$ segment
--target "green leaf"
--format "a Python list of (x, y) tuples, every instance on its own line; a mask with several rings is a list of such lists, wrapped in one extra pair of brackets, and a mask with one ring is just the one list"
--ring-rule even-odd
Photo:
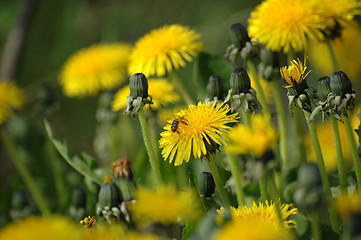
[(68, 163), (70, 165), (83, 176), (100, 185), (103, 183), (104, 176), (108, 174), (104, 170), (95, 168), (95, 159), (86, 153), (82, 153), (81, 155), (75, 155), (70, 149), (67, 145), (65, 141), (61, 141), (57, 139), (54, 135), (52, 130), (47, 120), (44, 120), (45, 129), (51, 141), (57, 150), (60, 154)]
[(184, 240), (188, 240), (190, 239), (192, 234), (194, 233), (195, 229), (195, 224), (192, 222), (187, 222), (185, 227), (184, 228), (182, 234), (182, 238), (180, 239)]

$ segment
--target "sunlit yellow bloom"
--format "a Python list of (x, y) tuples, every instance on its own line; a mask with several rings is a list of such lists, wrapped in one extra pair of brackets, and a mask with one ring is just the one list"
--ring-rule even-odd
[[(168, 124), (164, 127), (165, 131), (161, 133), (161, 138), (159, 142), (160, 148), (163, 148), (162, 153), (164, 160), (169, 159), (170, 164), (175, 157), (174, 165), (176, 166), (180, 165), (184, 161), (188, 162), (192, 154), (196, 158), (200, 158), (203, 156), (207, 156), (207, 148), (215, 145), (213, 144), (221, 145), (225, 143), (225, 133), (231, 128), (226, 124), (237, 122), (237, 113), (233, 114), (229, 114), (231, 108), (227, 105), (222, 103), (216, 106), (217, 102), (211, 103), (209, 102), (205, 103), (199, 102), (197, 106), (189, 104), (188, 109), (182, 110), (175, 115), (172, 119), (168, 121)], [(172, 125), (174, 121), (178, 122), (176, 129), (172, 129)]]
[[(349, 24), (344, 27), (341, 32), (341, 36), (330, 41), (338, 64), (340, 69), (347, 73), (351, 81), (355, 82), (359, 79), (358, 77), (361, 73), (360, 63), (361, 47), (360, 43), (361, 41), (361, 30), (357, 23), (352, 23), (354, 24)], [(311, 42), (309, 50), (310, 60), (311, 63), (314, 68), (326, 76), (330, 76), (335, 70), (332, 63), (332, 59), (329, 52), (327, 43), (323, 42)]]
[(65, 64), (60, 75), (60, 81), (65, 95), (71, 97), (82, 97), (97, 94), (99, 91), (112, 89), (120, 85), (127, 77), (127, 66), (128, 66), (131, 49), (130, 45), (123, 43), (118, 43), (114, 44), (98, 44), (82, 49), (69, 58)]
[(360, 192), (356, 191), (352, 194), (344, 193), (338, 198), (334, 200), (334, 205), (340, 214), (342, 218), (346, 218), (352, 214), (353, 213), (357, 213), (361, 214), (361, 197)]
[(28, 218), (8, 225), (3, 228), (0, 232), (0, 240), (27, 240), (31, 239), (42, 240), (65, 240), (77, 240), (81, 239), (81, 229), (75, 226), (73, 222), (63, 217), (53, 217), (49, 218), (33, 217)]
[(235, 154), (252, 154), (258, 157), (260, 157), (266, 153), (271, 150), (278, 140), (278, 134), (273, 127), (269, 123), (262, 114), (256, 114), (251, 117), (251, 127), (244, 124), (240, 124), (230, 130), (228, 134), (229, 144), (226, 145), (225, 148), (228, 153)]
[(267, 221), (263, 222), (256, 219), (246, 219), (238, 221), (231, 221), (224, 226), (218, 233), (214, 239), (217, 240), (230, 240), (228, 239), (242, 240), (291, 240), (295, 237), (288, 231), (284, 228), (279, 227), (275, 227), (271, 222)]
[(80, 224), (84, 225), (84, 228), (89, 229), (94, 228), (96, 221), (96, 219), (94, 215), (93, 217), (87, 216), (89, 217), (85, 217), (82, 221), (81, 219)]
[[(150, 78), (152, 79), (148, 79), (148, 93), (152, 98), (153, 103), (155, 103), (150, 106), (155, 109), (159, 109), (161, 106), (165, 106), (170, 103), (174, 103), (179, 101), (180, 97), (176, 91), (174, 85), (165, 79), (154, 79)], [(114, 99), (112, 105), (112, 111), (118, 111), (126, 107), (126, 103), (127, 97), (130, 93), (129, 84), (121, 89), (115, 94)], [(150, 105), (145, 105), (148, 106)]]
[(359, 1), (355, 0), (335, 0), (331, 1), (325, 0), (318, 0), (318, 7), (319, 13), (318, 13), (323, 19), (324, 17), (330, 26), (331, 29), (336, 23), (336, 21), (342, 24), (344, 24), (352, 20), (355, 15), (360, 15), (361, 11), (360, 10), (361, 4)]
[(201, 50), (202, 44), (196, 40), (200, 39), (200, 34), (186, 26), (174, 24), (175, 25), (165, 25), (162, 27), (151, 31), (136, 42), (135, 47), (131, 55), (131, 62), (129, 65), (129, 74), (131, 75), (135, 73), (144, 73), (147, 77), (154, 76), (163, 76), (172, 71), (184, 67), (186, 63), (185, 60), (190, 62), (195, 55)]
[(136, 202), (131, 207), (131, 211), (134, 215), (135, 219), (142, 224), (153, 223), (161, 223), (167, 225), (174, 223), (185, 223), (186, 220), (196, 220), (200, 215), (200, 206), (194, 191), (178, 191), (174, 185), (164, 185), (159, 187), (155, 190), (142, 188), (137, 189), (135, 193), (135, 198)]
[(281, 76), (285, 81), (287, 85), (283, 86), (286, 88), (293, 87), (299, 84), (305, 80), (312, 71), (313, 70), (311, 70), (307, 72), (307, 65), (306, 67), (307, 61), (307, 55), (305, 55), (304, 62), (303, 64), (297, 57), (297, 62), (296, 60), (292, 60), (290, 66), (285, 66), (280, 69)]
[(285, 53), (289, 52), (291, 47), (297, 52), (305, 49), (307, 44), (307, 38), (313, 40), (325, 38), (321, 31), (325, 27), (324, 19), (318, 15), (318, 6), (317, 1), (307, 0), (295, 0), (291, 1), (287, 0), (265, 0), (252, 12), (248, 21), (248, 32), (252, 41), (256, 41), (262, 43), (269, 49), (275, 51), (280, 51), (282, 48)]
[(4, 80), (0, 80), (0, 125), (4, 123), (6, 119), (12, 116), (13, 115), (13, 111), (20, 108), (24, 103), (25, 99), (25, 95), (22, 90), (17, 87), (14, 83), (5, 81)]
[[(326, 121), (316, 125), (317, 134), (318, 136), (323, 156), (326, 169), (328, 173), (331, 173), (337, 169), (337, 159), (333, 134), (332, 126), (330, 121)], [(351, 165), (352, 161), (351, 156), (351, 152), (348, 143), (346, 131), (342, 123), (338, 123), (342, 152), (345, 163)], [(307, 159), (312, 162), (316, 162), (316, 158), (314, 152), (312, 142), (309, 134), (306, 138)], [(350, 116), (351, 122), (353, 129), (359, 128), (360, 121), (357, 115), (360, 111), (361, 104), (354, 108), (356, 111)], [(358, 138), (355, 132), (356, 143), (358, 142)]]
[[(279, 225), (279, 222), (274, 202), (269, 203), (266, 199), (265, 203), (259, 203), (259, 205), (255, 202), (252, 203), (252, 207), (245, 206), (239, 206), (238, 208), (230, 207), (231, 209), (232, 221), (248, 221), (250, 220), (262, 222), (269, 222), (275, 226)], [(294, 208), (290, 209), (294, 204), (283, 204), (279, 203), (281, 211), (282, 218), (284, 222), (284, 227), (288, 229), (297, 227), (297, 223), (293, 220), (287, 220), (290, 216), (298, 213), (298, 209)], [(217, 218), (217, 222), (220, 223), (224, 220), (222, 215), (224, 210), (224, 209), (223, 207), (219, 210), (217, 210), (218, 214)]]

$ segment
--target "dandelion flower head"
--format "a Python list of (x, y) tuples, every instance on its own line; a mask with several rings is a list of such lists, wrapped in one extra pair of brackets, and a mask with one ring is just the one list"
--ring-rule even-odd
[(186, 26), (175, 24), (171, 25), (165, 25), (162, 27), (151, 31), (136, 42), (135, 47), (131, 55), (131, 60), (128, 71), (130, 75), (140, 72), (147, 76), (157, 76), (161, 77), (174, 70), (177, 70), (185, 66), (186, 61), (192, 61), (192, 57), (196, 56), (202, 47), (202, 43), (196, 40), (200, 39), (200, 34)]
[(251, 117), (250, 123), (251, 122), (250, 126), (244, 124), (240, 124), (230, 130), (228, 134), (229, 144), (226, 145), (225, 148), (228, 153), (235, 154), (253, 154), (258, 157), (262, 156), (266, 153), (271, 150), (274, 145), (278, 140), (278, 134), (274, 128), (268, 122), (264, 115), (260, 114), (256, 114)]
[(318, 14), (318, 5), (316, 1), (308, 0), (295, 0), (291, 1), (287, 0), (265, 0), (252, 12), (248, 21), (248, 32), (252, 41), (256, 41), (262, 43), (269, 49), (273, 51), (281, 51), (281, 48), (287, 54), (291, 48), (296, 52), (304, 50), (307, 44), (307, 38), (312, 40), (323, 39), (324, 35), (321, 31), (324, 27), (323, 19)]
[[(279, 225), (279, 222), (275, 206), (275, 203), (269, 203), (266, 199), (265, 203), (260, 202), (257, 206), (257, 202), (253, 202), (251, 207), (244, 205), (237, 208), (231, 207), (231, 211), (232, 221), (240, 221), (245, 222), (249, 221), (260, 222), (268, 222), (272, 224), (276, 227)], [(284, 226), (286, 229), (293, 228), (297, 227), (297, 223), (293, 220), (287, 220), (290, 216), (298, 213), (298, 208), (291, 208), (294, 204), (284, 204), (278, 203), (280, 207)], [(223, 207), (219, 210), (217, 210), (218, 214), (217, 218), (217, 222), (220, 223), (224, 220), (222, 215), (224, 210), (224, 209)]]
[[(180, 101), (180, 97), (176, 91), (174, 85), (168, 81), (164, 78), (156, 79), (151, 77), (148, 81), (148, 93), (152, 98), (153, 104), (150, 106), (155, 109), (159, 109), (161, 106), (165, 106), (170, 103), (174, 103)], [(112, 111), (118, 111), (126, 107), (126, 103), (127, 97), (130, 93), (129, 84), (119, 90), (115, 95), (112, 105)]]
[(7, 119), (13, 115), (14, 111), (15, 110), (21, 108), (21, 107), (24, 103), (25, 99), (25, 95), (22, 90), (17, 87), (13, 82), (9, 82), (2, 80), (0, 80), (0, 125), (4, 123)]
[[(163, 148), (162, 153), (164, 160), (169, 159), (170, 164), (175, 159), (174, 165), (176, 166), (181, 165), (183, 161), (188, 162), (192, 154), (196, 158), (200, 158), (207, 155), (209, 146), (220, 145), (225, 144), (225, 133), (231, 128), (226, 124), (238, 122), (237, 113), (233, 114), (229, 114), (231, 108), (227, 105), (222, 103), (217, 106), (215, 101), (213, 104), (209, 102), (205, 103), (199, 102), (198, 105), (189, 105), (188, 109), (179, 111), (172, 119), (168, 121), (168, 124), (164, 127), (165, 131), (161, 133), (161, 138), (159, 142), (160, 148)], [(174, 125), (177, 125), (176, 129), (174, 129)]]
[(103, 90), (109, 90), (120, 85), (127, 78), (127, 70), (131, 49), (130, 45), (123, 43), (116, 43), (112, 44), (98, 44), (82, 49), (70, 57), (64, 65), (60, 77), (60, 82), (63, 88), (64, 94), (69, 97), (80, 97), (94, 95)]
[(200, 215), (200, 206), (194, 191), (178, 191), (174, 185), (164, 185), (159, 187), (155, 190), (143, 188), (136, 189), (135, 198), (136, 202), (132, 205), (131, 210), (137, 221), (144, 224), (149, 223), (161, 223), (167, 225), (174, 223), (185, 223), (186, 220), (196, 220)]
[(304, 63), (302, 63), (299, 59), (295, 60), (292, 60), (290, 66), (285, 66), (280, 69), (281, 76), (285, 81), (285, 88), (295, 87), (305, 81), (305, 80), (309, 75), (312, 71), (313, 70), (311, 70), (307, 72), (307, 55), (305, 55), (304, 59)]
[(12, 223), (3, 228), (0, 232), (0, 239), (5, 240), (27, 240), (29, 239), (46, 240), (50, 239), (55, 240), (77, 240), (81, 238), (81, 229), (74, 225), (73, 222), (63, 217), (57, 217), (46, 218), (38, 217), (29, 217), (21, 221)]

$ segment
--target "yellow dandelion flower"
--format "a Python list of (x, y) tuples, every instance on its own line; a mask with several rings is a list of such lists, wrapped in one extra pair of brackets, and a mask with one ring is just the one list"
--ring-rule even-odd
[(223, 240), (236, 239), (242, 240), (246, 239), (259, 240), (291, 240), (295, 238), (290, 232), (283, 228), (275, 227), (271, 222), (267, 221), (263, 222), (264, 221), (259, 221), (255, 219), (249, 219), (245, 220), (237, 221), (232, 221), (224, 226), (213, 239), (218, 240)]
[(201, 213), (199, 203), (195, 194), (193, 191), (185, 191), (179, 192), (174, 185), (163, 185), (155, 190), (140, 188), (135, 191), (135, 198), (136, 202), (131, 207), (131, 211), (140, 224), (155, 223), (159, 223), (167, 225), (174, 223), (185, 223), (186, 220), (197, 220)]
[[(152, 98), (153, 103), (155, 103), (150, 106), (155, 109), (159, 109), (161, 106), (165, 106), (170, 103), (174, 103), (179, 101), (180, 97), (176, 91), (174, 85), (168, 81), (164, 78), (158, 79), (154, 79), (150, 78), (152, 79), (148, 79), (148, 93)], [(115, 94), (114, 99), (112, 103), (112, 111), (118, 111), (126, 107), (126, 103), (127, 97), (130, 93), (129, 84), (121, 89)], [(149, 107), (149, 105), (146, 106)]]
[(360, 1), (352, 0), (335, 0), (331, 1), (325, 0), (318, 0), (318, 7), (319, 13), (318, 13), (321, 17), (325, 18), (328, 23), (330, 28), (333, 28), (336, 23), (337, 22), (343, 24), (343, 25), (347, 23), (352, 20), (355, 15), (360, 15), (361, 13), (360, 9), (361, 5)]
[(188, 109), (179, 111), (172, 119), (168, 121), (168, 124), (164, 127), (165, 131), (161, 133), (161, 138), (159, 142), (160, 148), (163, 148), (162, 153), (164, 160), (169, 159), (170, 164), (175, 157), (174, 165), (176, 166), (181, 165), (183, 161), (188, 162), (192, 154), (196, 158), (200, 158), (203, 156), (207, 156), (207, 148), (215, 145), (213, 144), (221, 145), (225, 143), (225, 133), (231, 128), (226, 124), (237, 122), (237, 113), (228, 115), (230, 108), (228, 105), (222, 103), (217, 106), (215, 101), (213, 104), (209, 102), (205, 103), (199, 102), (197, 106), (189, 104)]
[(186, 26), (174, 24), (175, 25), (165, 25), (162, 27), (151, 31), (136, 42), (135, 47), (131, 55), (131, 60), (128, 71), (130, 75), (140, 72), (147, 76), (163, 76), (167, 73), (185, 66), (186, 62), (184, 61), (192, 61), (192, 57), (196, 56), (201, 49), (203, 43), (196, 41), (200, 38), (200, 34)]
[[(340, 68), (349, 76), (351, 81), (356, 81), (361, 72), (359, 57), (361, 54), (361, 45), (359, 44), (361, 41), (361, 30), (357, 23), (352, 23), (354, 24), (349, 24), (342, 29), (340, 37), (331, 40), (331, 44), (336, 58)], [(315, 69), (321, 72), (325, 75), (329, 76), (335, 71), (333, 67), (332, 60), (329, 52), (327, 43), (323, 42), (311, 42), (309, 50), (310, 60)]]
[(81, 219), (80, 224), (84, 225), (84, 228), (89, 229), (90, 229), (94, 228), (96, 221), (96, 219), (94, 215), (93, 217), (87, 216), (89, 217), (85, 217), (82, 221)]
[(296, 86), (302, 83), (309, 75), (312, 71), (313, 70), (311, 70), (307, 72), (307, 65), (306, 67), (307, 61), (307, 55), (305, 55), (304, 59), (304, 63), (302, 63), (297, 57), (297, 62), (296, 60), (292, 60), (290, 66), (285, 66), (280, 69), (281, 76), (285, 81), (287, 85), (283, 87), (288, 88)]
[(278, 134), (272, 126), (268, 122), (262, 114), (256, 114), (251, 117), (251, 127), (244, 124), (240, 124), (230, 130), (228, 134), (229, 144), (226, 145), (225, 148), (228, 153), (235, 154), (252, 154), (258, 157), (262, 156), (266, 153), (271, 150), (274, 145), (278, 140)]
[(248, 21), (248, 32), (252, 41), (256, 41), (262, 43), (269, 49), (273, 51), (279, 51), (283, 48), (284, 52), (288, 53), (291, 47), (297, 52), (305, 49), (307, 44), (307, 37), (313, 40), (318, 39), (323, 39), (324, 37), (320, 29), (324, 29), (325, 25), (322, 18), (317, 14), (318, 10), (318, 5), (316, 1), (308, 0), (296, 0), (292, 1), (286, 0), (265, 0), (252, 12)]
[(30, 217), (25, 219), (18, 222), (13, 223), (6, 226), (0, 231), (0, 240), (26, 240), (30, 239), (43, 240), (50, 240), (48, 239), (57, 240), (76, 240), (81, 239), (81, 235), (82, 231), (77, 227), (73, 223), (73, 222), (63, 217), (58, 216), (58, 217), (45, 218), (37, 217)]
[(349, 216), (354, 213), (358, 213), (361, 214), (361, 196), (359, 192), (356, 191), (352, 194), (344, 193), (338, 198), (334, 200), (334, 205), (336, 209), (340, 214), (343, 219), (347, 218)]
[(82, 49), (69, 58), (63, 67), (63, 69), (59, 77), (65, 95), (71, 97), (79, 97), (95, 95), (102, 90), (110, 90), (120, 85), (127, 78), (127, 68), (131, 51), (131, 46), (124, 43), (116, 43), (114, 44), (98, 44)]
[(0, 80), (0, 125), (4, 123), (6, 119), (12, 116), (13, 115), (13, 111), (20, 108), (24, 103), (25, 99), (25, 95), (22, 90), (19, 89), (15, 84), (11, 82), (7, 82), (3, 80)]
[[(269, 203), (266, 199), (265, 203), (260, 202), (257, 206), (257, 202), (253, 202), (251, 207), (244, 205), (237, 208), (231, 207), (231, 211), (232, 221), (250, 221), (267, 222), (271, 223), (275, 227), (279, 225), (279, 222), (274, 202)], [(294, 204), (284, 204), (278, 203), (280, 207), (284, 226), (286, 229), (293, 228), (297, 227), (297, 223), (293, 220), (287, 220), (290, 216), (298, 213), (298, 208), (291, 208)], [(219, 210), (217, 210), (218, 214), (217, 218), (217, 222), (220, 223), (223, 221), (223, 215), (224, 209), (223, 207)]]

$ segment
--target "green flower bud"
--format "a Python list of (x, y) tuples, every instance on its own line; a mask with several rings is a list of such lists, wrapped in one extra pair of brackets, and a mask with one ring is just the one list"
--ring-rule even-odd
[(260, 51), (260, 59), (263, 65), (266, 66), (270, 66), (274, 68), (279, 68), (278, 56), (277, 53), (265, 48), (262, 48)]
[(348, 94), (352, 94), (352, 86), (351, 82), (346, 74), (347, 73), (341, 72), (343, 71), (340, 71), (332, 73), (330, 81), (330, 86), (333, 94), (343, 97), (348, 93)]
[(75, 188), (72, 195), (72, 206), (76, 207), (77, 208), (86, 208), (86, 196), (85, 192), (83, 188)]
[(123, 201), (120, 191), (116, 184), (109, 182), (104, 184), (103, 184), (100, 189), (98, 197), (98, 205), (100, 208), (109, 207), (109, 208), (116, 207)]
[(224, 100), (224, 89), (223, 82), (220, 76), (216, 75), (212, 75), (209, 79), (209, 81), (207, 87), (207, 98), (212, 99), (216, 97), (217, 98), (222, 100), (223, 98)]
[(330, 93), (331, 93), (330, 80), (330, 78), (326, 76), (324, 76), (318, 80), (317, 93), (318, 96), (321, 101), (325, 101)]
[(232, 42), (232, 43), (236, 45), (236, 47), (240, 49), (244, 47), (246, 42), (250, 41), (247, 30), (246, 29), (241, 23), (236, 23), (232, 25), (230, 29), (230, 38)]
[(130, 96), (134, 98), (139, 98), (137, 97), (146, 98), (148, 97), (148, 83), (147, 79), (145, 75), (141, 73), (135, 73), (137, 74), (133, 74), (130, 80), (129, 89), (130, 87)]
[(233, 93), (233, 94), (237, 94), (244, 93), (249, 91), (251, 87), (250, 79), (246, 70), (242, 67), (237, 67), (239, 68), (235, 68), (231, 75), (230, 79), (230, 83)]
[(298, 174), (298, 179), (300, 186), (305, 187), (305, 189), (309, 189), (321, 186), (322, 185), (322, 181), (321, 177), (320, 172), (317, 165), (314, 163), (307, 163), (302, 166), (301, 167)]
[(202, 172), (199, 178), (199, 191), (200, 195), (205, 197), (206, 198), (211, 197), (214, 193), (215, 187), (215, 183), (212, 174), (209, 172)]

